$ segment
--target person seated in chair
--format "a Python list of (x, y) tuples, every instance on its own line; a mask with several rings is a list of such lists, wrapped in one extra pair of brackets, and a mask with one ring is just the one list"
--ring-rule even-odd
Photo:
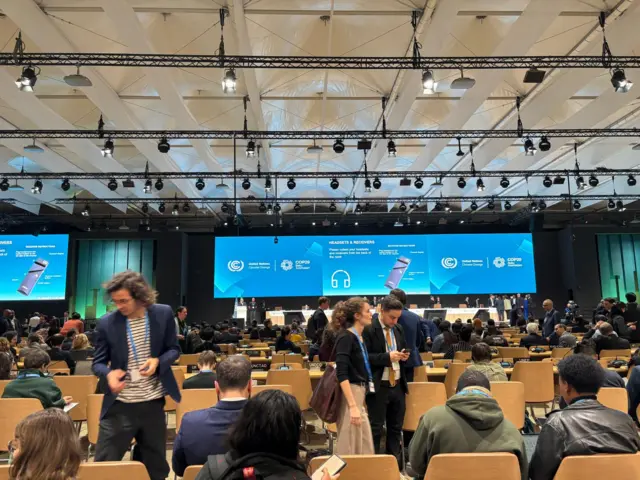
[(272, 323), (270, 319), (267, 319), (264, 323), (264, 327), (260, 332), (260, 339), (265, 339), (276, 338), (276, 332), (272, 327)]
[(491, 349), (488, 344), (482, 342), (475, 344), (472, 348), (472, 365), (467, 369), (478, 371), (484, 374), (491, 381), (509, 381), (502, 366), (498, 363), (492, 362), (492, 356)]
[(519, 462), (522, 480), (527, 480), (527, 460), (523, 437), (513, 424), (505, 418), (501, 408), (491, 394), (491, 386), (488, 378), (482, 373), (476, 370), (466, 369), (459, 378), (455, 395), (448, 399), (445, 405), (433, 407), (423, 415), (409, 447), (409, 458), (410, 464), (407, 468), (408, 473), (423, 479), (432, 457), (439, 454), (458, 453), (482, 453), (505, 452), (515, 454)]
[(73, 342), (78, 333), (76, 329), (70, 329), (66, 334), (66, 338), (65, 338), (61, 347), (63, 351), (70, 351), (72, 348)]
[(620, 338), (614, 331), (612, 325), (607, 322), (603, 322), (598, 329), (601, 334), (597, 337), (594, 335), (596, 350), (599, 355), (602, 350), (630, 349), (630, 342), (624, 338)]
[(537, 323), (532, 322), (527, 325), (527, 335), (520, 339), (519, 347), (529, 348), (537, 346), (548, 346), (547, 340), (540, 335), (539, 328)]
[(460, 330), (459, 338), (458, 342), (450, 346), (450, 347), (445, 354), (444, 359), (453, 359), (456, 351), (471, 351), (472, 347), (470, 343), (472, 332), (473, 334), (473, 329), (471, 325), (465, 324)]
[(24, 359), (24, 368), (18, 373), (17, 378), (7, 384), (1, 398), (34, 398), (39, 400), (45, 409), (54, 407), (58, 408), (62, 408), (73, 401), (73, 397), (67, 396), (63, 397), (62, 393), (52, 378), (45, 373), (50, 362), (50, 357), (46, 352), (36, 349), (34, 349), (27, 354)]
[(280, 336), (277, 340), (275, 346), (276, 352), (283, 351), (289, 351), (293, 353), (301, 353), (300, 347), (296, 346), (291, 340), (291, 330), (289, 326), (285, 326), (281, 331)]
[(239, 340), (239, 336), (230, 332), (228, 324), (223, 323), (221, 327), (221, 335), (220, 340), (216, 343), (227, 344), (236, 344)]
[(72, 357), (71, 353), (67, 351), (62, 350), (61, 347), (64, 341), (64, 336), (60, 334), (55, 334), (50, 339), (51, 348), (49, 352), (50, 359), (53, 361), (65, 361), (67, 365), (70, 370), (70, 374), (73, 375), (75, 374), (76, 362)]
[(565, 324), (558, 324), (553, 328), (559, 340), (557, 345), (562, 348), (575, 348), (577, 341), (576, 337), (567, 331)]
[(50, 349), (44, 342), (40, 336), (36, 334), (32, 334), (28, 336), (27, 346), (21, 349), (19, 353), (19, 358), (25, 357), (30, 352), (34, 350), (40, 350), (46, 352)]
[(200, 338), (203, 343), (199, 343), (197, 347), (195, 347), (193, 353), (199, 353), (210, 350), (220, 354), (221, 350), (220, 347), (214, 342), (215, 332), (213, 328), (209, 327), (205, 327), (200, 333)]
[(184, 472), (188, 466), (205, 464), (209, 455), (223, 454), (227, 452), (227, 437), (229, 429), (236, 421), (251, 394), (251, 363), (244, 356), (229, 356), (217, 365), (217, 378), (215, 386), (219, 401), (210, 408), (186, 413), (182, 419), (181, 425), (174, 442), (172, 464), (174, 472), (179, 476), (183, 476)]
[(559, 382), (558, 387), (561, 395), (568, 405), (565, 409), (550, 412), (539, 436), (530, 466), (529, 475), (531, 480), (552, 480), (564, 458), (571, 456), (602, 454), (636, 454), (640, 448), (640, 438), (631, 417), (625, 413), (604, 406), (597, 401), (597, 394), (604, 382), (604, 371), (596, 360), (586, 355), (579, 354), (570, 356), (558, 362)]
[(216, 353), (208, 349), (208, 351), (203, 351), (198, 358), (198, 364), (199, 372), (184, 381), (183, 385), (183, 389), (196, 389), (215, 388), (216, 374), (214, 370), (216, 366)]

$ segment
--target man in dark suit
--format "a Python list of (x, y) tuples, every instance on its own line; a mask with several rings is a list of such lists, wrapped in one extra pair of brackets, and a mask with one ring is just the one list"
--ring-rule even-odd
[(217, 378), (216, 374), (214, 371), (216, 364), (216, 352), (209, 350), (207, 350), (202, 352), (198, 358), (197, 364), (198, 366), (199, 372), (184, 381), (182, 389), (211, 389), (215, 388), (215, 382)]
[(425, 341), (420, 326), (420, 317), (406, 308), (407, 302), (407, 297), (405, 292), (400, 289), (394, 289), (389, 293), (399, 299), (403, 306), (403, 310), (398, 322), (402, 327), (407, 345), (407, 349), (410, 355), (404, 366), (407, 382), (413, 382), (414, 374), (414, 368), (418, 366), (422, 366), (422, 360), (418, 350), (424, 348)]
[(236, 421), (251, 394), (251, 362), (240, 355), (228, 357), (217, 365), (217, 379), (215, 386), (219, 401), (210, 408), (186, 413), (182, 420), (181, 425), (174, 442), (172, 463), (174, 472), (179, 476), (183, 476), (185, 469), (191, 465), (201, 465), (206, 464), (208, 455), (225, 454), (228, 450), (226, 440), (229, 429)]
[(500, 295), (495, 298), (495, 307), (497, 310), (499, 322), (503, 322), (505, 319), (505, 307), (504, 298)]
[(618, 337), (615, 333), (612, 325), (607, 322), (603, 322), (598, 329), (600, 334), (595, 340), (596, 351), (599, 356), (602, 350), (607, 350), (630, 349), (630, 343), (628, 340)]
[(166, 428), (164, 408), (164, 397), (167, 393), (178, 403), (182, 398), (171, 367), (179, 357), (180, 351), (177, 341), (173, 311), (169, 305), (155, 304), (156, 294), (140, 273), (125, 271), (114, 276), (104, 287), (118, 310), (106, 314), (99, 322), (97, 347), (92, 367), (97, 376), (106, 380), (107, 388), (103, 399), (95, 461), (119, 461), (130, 448), (132, 439), (136, 438), (136, 452), (147, 470), (151, 480), (164, 480), (170, 472), (166, 459)]
[(234, 344), (239, 342), (239, 336), (234, 334), (230, 333), (228, 324), (223, 323), (221, 327), (221, 335), (220, 339), (218, 343), (225, 344)]
[(307, 339), (311, 340), (315, 338), (316, 332), (319, 330), (324, 330), (328, 324), (328, 320), (325, 311), (330, 307), (330, 300), (326, 297), (323, 296), (318, 299), (318, 308), (309, 319), (307, 326), (306, 335)]
[(63, 335), (59, 334), (55, 334), (49, 339), (51, 348), (49, 352), (50, 359), (53, 361), (65, 361), (67, 365), (70, 370), (70, 374), (73, 375), (75, 374), (76, 362), (69, 351), (65, 351), (61, 349), (64, 339)]
[(366, 345), (375, 387), (375, 394), (366, 397), (374, 444), (376, 454), (381, 454), (380, 447), (383, 426), (386, 421), (386, 453), (394, 456), (401, 462), (401, 434), (405, 411), (405, 396), (408, 392), (406, 375), (403, 366), (409, 358), (409, 352), (405, 353), (406, 347), (405, 335), (398, 321), (403, 313), (403, 304), (394, 296), (389, 295), (383, 299), (381, 305), (381, 313), (363, 332), (363, 339)]
[(552, 300), (548, 299), (543, 301), (543, 308), (545, 311), (545, 316), (543, 322), (542, 329), (543, 337), (548, 339), (554, 332), (555, 328), (555, 325), (561, 323), (561, 316), (560, 312), (555, 309)]

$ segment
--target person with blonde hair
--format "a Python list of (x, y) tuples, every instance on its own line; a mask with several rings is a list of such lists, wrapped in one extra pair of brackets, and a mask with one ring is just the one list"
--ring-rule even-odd
[(59, 409), (54, 408), (36, 412), (23, 419), (16, 427), (14, 438), (9, 447), (12, 459), (9, 469), (9, 480), (73, 480), (77, 478), (82, 456), (79, 438), (73, 422), (68, 414)]

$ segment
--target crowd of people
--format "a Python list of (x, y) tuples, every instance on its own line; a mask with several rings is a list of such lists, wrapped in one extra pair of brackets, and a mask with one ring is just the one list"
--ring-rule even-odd
[[(595, 397), (601, 387), (626, 387), (619, 374), (602, 368), (596, 359), (603, 349), (628, 349), (634, 340), (639, 313), (634, 294), (628, 294), (624, 304), (613, 299), (603, 299), (590, 322), (558, 312), (550, 299), (543, 302), (544, 317), (536, 322), (518, 310), (530, 298), (513, 296), (511, 325), (520, 327), (522, 347), (550, 346), (570, 349), (574, 352), (558, 362), (560, 408), (548, 414), (530, 462), (519, 430), (505, 417), (491, 390), (491, 383), (509, 380), (501, 363), (492, 362), (492, 348), (509, 345), (501, 330), (507, 324), (491, 319), (444, 320), (423, 318), (409, 310), (406, 292), (395, 288), (373, 308), (366, 298), (354, 297), (331, 306), (328, 298), (322, 296), (305, 329), (296, 322), (289, 326), (273, 326), (268, 319), (262, 326), (255, 319), (244, 331), (232, 320), (215, 324), (187, 324), (188, 308), (173, 309), (156, 303), (156, 294), (140, 274), (128, 271), (115, 276), (104, 286), (116, 309), (85, 329), (85, 323), (78, 314), (65, 315), (64, 321), (35, 314), (21, 326), (10, 309), (2, 317), (9, 327), (0, 338), (0, 376), (4, 379), (15, 378), (4, 387), (3, 398), (37, 398), (45, 410), (29, 416), (18, 425), (11, 447), (11, 479), (76, 479), (82, 461), (77, 430), (62, 408), (74, 400), (64, 396), (47, 370), (52, 361), (65, 362), (72, 375), (81, 363), (90, 363), (104, 394), (94, 461), (121, 461), (135, 439), (133, 458), (143, 462), (151, 480), (166, 479), (170, 471), (166, 453), (165, 394), (180, 403), (182, 390), (215, 388), (218, 400), (214, 406), (184, 414), (173, 444), (171, 462), (174, 473), (181, 477), (189, 466), (202, 465), (197, 480), (222, 480), (250, 468), (257, 479), (309, 479), (299, 455), (302, 413), (294, 396), (279, 390), (267, 390), (252, 396), (251, 362), (243, 355), (228, 355), (219, 362), (220, 344), (239, 344), (246, 337), (275, 344), (275, 351), (300, 352), (299, 339), (309, 339), (309, 358), (334, 363), (340, 396), (337, 418), (337, 437), (334, 450), (338, 455), (391, 454), (411, 476), (422, 479), (433, 456), (445, 453), (510, 452), (518, 458), (522, 479), (553, 479), (563, 457), (599, 453), (635, 453), (640, 450), (635, 411), (640, 401), (640, 367), (631, 360), (632, 373), (628, 379), (629, 415), (603, 406)], [(407, 464), (403, 464), (403, 426), (409, 382), (413, 382), (415, 367), (423, 365), (420, 352), (444, 353), (444, 359), (453, 359), (457, 352), (471, 352), (471, 364), (459, 378), (455, 392), (443, 406), (432, 408), (422, 416), (415, 434), (404, 433)], [(198, 371), (179, 388), (170, 367), (182, 353), (198, 353)], [(324, 470), (322, 480), (337, 479)], [(42, 440), (42, 432), (50, 432), (45, 444)], [(500, 297), (490, 296), (489, 305)]]

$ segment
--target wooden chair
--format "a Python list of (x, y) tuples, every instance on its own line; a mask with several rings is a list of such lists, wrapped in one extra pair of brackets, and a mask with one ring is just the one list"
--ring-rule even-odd
[(498, 347), (499, 357), (504, 358), (522, 359), (526, 359), (530, 358), (529, 351), (526, 347)]
[(626, 388), (604, 387), (599, 390), (597, 398), (600, 403), (605, 406), (620, 411), (624, 413), (628, 413), (628, 396)]
[(454, 353), (454, 361), (460, 361), (464, 363), (466, 362), (470, 362), (472, 357), (471, 356), (471, 351), (458, 351)]
[(433, 360), (433, 356), (432, 352), (421, 352), (420, 355), (421, 359), (423, 362), (427, 361), (431, 361)]
[(444, 383), (447, 395), (447, 399), (455, 395), (458, 380), (461, 375), (471, 364), (465, 363), (451, 363), (447, 371), (444, 381)]
[(290, 385), (302, 411), (306, 410), (310, 408), (309, 403), (312, 393), (312, 388), (309, 370), (304, 369), (302, 370), (268, 370), (266, 385)]
[[(172, 366), (171, 368), (173, 372), (175, 378), (178, 385), (179, 390), (181, 390), (185, 379), (185, 375), (186, 365), (184, 369), (180, 366)], [(165, 397), (165, 403), (164, 410), (168, 415), (168, 412), (172, 412), (176, 411), (177, 405), (175, 401), (167, 394)]]
[(50, 362), (47, 368), (48, 372), (52, 369), (68, 368), (68, 366), (65, 360), (55, 360)]
[(176, 433), (179, 431), (182, 419), (185, 413), (197, 410), (205, 409), (214, 406), (218, 401), (217, 391), (213, 388), (207, 389), (187, 389), (181, 391), (182, 397), (181, 402), (177, 404), (176, 413)]
[(584, 456), (573, 456), (565, 457), (559, 467), (554, 478), (556, 480), (574, 480), (578, 478), (582, 480), (599, 480), (609, 478), (614, 478), (617, 480), (637, 480), (640, 476), (640, 453), (634, 454), (603, 454)]
[(64, 375), (69, 376), (70, 374), (70, 369), (68, 368), (47, 368), (48, 373), (52, 374), (53, 375)]
[(182, 354), (179, 358), (178, 365), (183, 366), (193, 366), (197, 365), (198, 359), (200, 355), (201, 354)]
[(507, 382), (491, 382), (491, 392), (493, 397), (500, 406), (505, 417), (520, 431), (524, 426), (525, 410), (524, 386), (521, 382), (513, 381)]
[(251, 391), (251, 395), (254, 396), (264, 391), (269, 390), (280, 390), (293, 395), (293, 390), (291, 385), (255, 385), (257, 386), (252, 386)]
[(521, 476), (518, 458), (512, 453), (469, 453), (467, 454), (442, 454), (433, 456), (430, 461), (425, 475), (424, 480), (467, 480), (471, 477), (475, 480), (520, 480)]
[[(344, 455), (340, 457), (346, 462), (346, 467), (340, 472), (340, 480), (360, 480), (364, 479), (387, 480), (397, 480), (401, 477), (397, 461), (395, 457), (391, 455)], [(309, 475), (311, 476), (329, 457), (325, 456), (320, 456), (312, 459), (309, 465)]]
[(272, 362), (270, 366), (270, 370), (278, 370), (282, 368), (282, 367), (286, 367), (285, 369), (299, 370), (303, 369), (303, 365), (298, 363), (286, 363), (288, 364), (280, 363), (274, 363)]
[(202, 465), (194, 465), (187, 467), (182, 478), (182, 480), (195, 480), (198, 474), (202, 468)]
[(546, 345), (536, 345), (529, 348), (530, 353), (532, 350), (533, 349), (537, 348), (541, 348), (545, 351), (549, 351), (550, 350), (550, 346)]
[(552, 353), (551, 358), (564, 358), (567, 356), (571, 355), (573, 351), (573, 349), (569, 348), (560, 347), (556, 347), (552, 349)]
[(3, 393), (6, 386), (11, 380), (0, 380), (0, 397), (1, 397)]
[(598, 361), (603, 368), (608, 368), (609, 363), (616, 360), (624, 360), (628, 362), (629, 362), (630, 358), (631, 357), (600, 357)]
[(631, 349), (614, 349), (612, 350), (602, 350), (599, 355), (600, 358), (609, 357), (621, 357), (630, 358), (631, 356)]
[(141, 462), (131, 461), (119, 461), (115, 462), (100, 462), (82, 463), (79, 470), (77, 480), (112, 480), (115, 478), (125, 478), (128, 480), (149, 480), (150, 478), (145, 467)]
[(92, 394), (87, 397), (86, 411), (87, 415), (87, 438), (89, 443), (87, 453), (87, 459), (90, 459), (92, 446), (97, 445), (99, 429), (100, 416), (104, 395), (102, 394)]
[[(555, 397), (554, 382), (553, 362), (516, 362), (510, 380), (516, 382), (522, 382), (524, 385), (524, 395), (525, 403), (531, 407), (534, 404), (545, 404), (545, 414), (546, 412), (546, 403), (553, 402)], [(533, 412), (533, 408), (531, 408), (531, 412), (534, 417)]]
[(439, 382), (428, 382), (422, 383), (412, 382), (408, 384), (408, 394), (406, 397), (406, 407), (403, 426), (403, 430), (414, 431), (417, 429), (421, 416), (433, 407), (445, 404), (447, 399), (444, 384)]
[(303, 365), (303, 356), (300, 354), (283, 354), (277, 353), (272, 355), (271, 360), (272, 363), (280, 363), (287, 364), (298, 363)]
[(78, 402), (78, 405), (68, 412), (74, 422), (80, 422), (79, 427), (82, 422), (87, 420), (87, 397), (95, 392), (97, 384), (97, 377), (93, 376), (77, 375), (72, 376), (55, 376), (54, 381), (61, 391), (63, 396), (71, 396), (74, 402)]
[(426, 382), (428, 381), (427, 377), (426, 366), (420, 366), (414, 368), (414, 382)]
[(0, 398), (0, 451), (7, 451), (7, 447), (9, 442), (14, 439), (15, 429), (19, 422), (31, 414), (39, 411), (43, 409), (40, 400), (32, 398)]
[(432, 361), (434, 362), (434, 368), (445, 368), (445, 365), (448, 365), (454, 362), (450, 359), (436, 359)]

